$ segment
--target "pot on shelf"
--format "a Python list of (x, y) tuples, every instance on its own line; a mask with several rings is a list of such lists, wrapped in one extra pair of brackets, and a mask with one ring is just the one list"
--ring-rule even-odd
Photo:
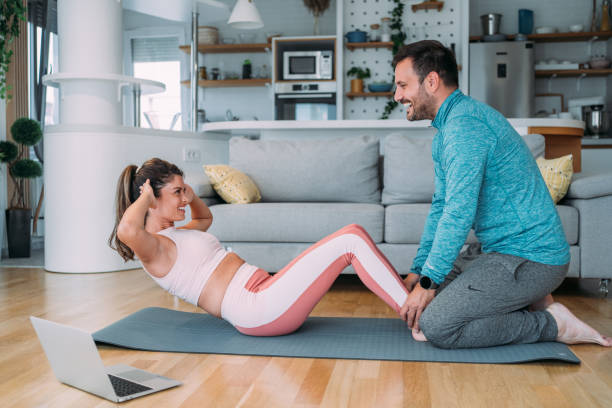
[(354, 93), (363, 93), (364, 88), (364, 84), (362, 79), (352, 79), (350, 84), (351, 86), (351, 92)]
[(360, 42), (366, 42), (367, 40), (367, 33), (358, 29), (357, 30), (351, 31), (346, 33), (345, 36), (347, 38), (347, 42), (351, 43)]

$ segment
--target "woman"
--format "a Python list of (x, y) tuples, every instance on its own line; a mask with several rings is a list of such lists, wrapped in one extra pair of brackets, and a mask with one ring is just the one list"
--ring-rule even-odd
[[(116, 224), (108, 243), (126, 260), (138, 257), (147, 273), (164, 289), (218, 317), (225, 319), (244, 334), (259, 336), (272, 336), (290, 333), (300, 327), (315, 306), (345, 267), (351, 264), (364, 284), (399, 314), (409, 292), (401, 278), (362, 227), (354, 224), (345, 227), (313, 245), (273, 276), (247, 263), (234, 253), (226, 251), (215, 237), (206, 232), (213, 221), (211, 211), (184, 181), (182, 171), (169, 162), (154, 157), (138, 168), (132, 164), (124, 169), (118, 182)], [(191, 209), (192, 220), (183, 227), (175, 228), (173, 223), (184, 219), (187, 204)]]

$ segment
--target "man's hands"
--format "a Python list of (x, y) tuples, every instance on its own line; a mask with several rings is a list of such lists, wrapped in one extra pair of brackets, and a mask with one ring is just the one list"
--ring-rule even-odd
[(405, 285), (407, 288), (409, 292), (411, 292), (416, 284), (419, 282), (420, 276), (419, 274), (413, 273), (408, 273), (408, 274), (404, 280)]
[(416, 275), (417, 277), (412, 289), (409, 294), (404, 304), (400, 310), (400, 316), (413, 331), (419, 331), (419, 320), (422, 313), (435, 296), (435, 289), (428, 290), (424, 289), (417, 283), (419, 275), (413, 274), (409, 274), (405, 280), (405, 281), (408, 286), (409, 278), (411, 283), (415, 278), (410, 275)]

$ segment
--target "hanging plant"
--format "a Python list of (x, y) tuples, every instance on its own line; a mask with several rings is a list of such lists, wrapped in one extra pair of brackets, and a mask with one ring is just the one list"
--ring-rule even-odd
[[(392, 58), (398, 52), (399, 48), (403, 46), (407, 36), (402, 29), (402, 20), (404, 9), (404, 5), (401, 0), (394, 0), (395, 6), (391, 13), (391, 26), (392, 32), (391, 39), (393, 43), (392, 54)], [(388, 119), (393, 110), (397, 107), (398, 103), (392, 99), (387, 102), (380, 119)]]
[(314, 17), (314, 22), (313, 35), (319, 35), (319, 17), (329, 8), (331, 0), (303, 0), (304, 5), (311, 11)]
[(15, 38), (19, 36), (19, 20), (26, 21), (26, 8), (21, 0), (2, 0), (0, 3), (0, 99), (10, 100), (12, 96), (9, 93), (11, 87), (6, 85), (6, 78), (13, 52), (9, 47)]

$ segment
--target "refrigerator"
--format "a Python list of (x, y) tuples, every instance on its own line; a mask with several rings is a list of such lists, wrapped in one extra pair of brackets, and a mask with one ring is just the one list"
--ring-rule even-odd
[(469, 95), (473, 98), (486, 103), (500, 112), (507, 118), (525, 118), (534, 116), (535, 101), (534, 45), (532, 41), (505, 41), (497, 42), (469, 43)]

